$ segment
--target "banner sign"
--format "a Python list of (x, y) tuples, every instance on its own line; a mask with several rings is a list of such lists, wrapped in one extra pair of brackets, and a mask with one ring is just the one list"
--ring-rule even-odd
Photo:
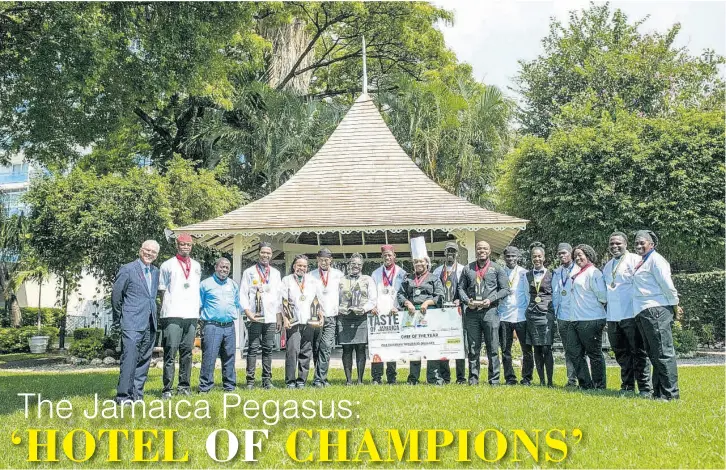
[(405, 310), (389, 315), (368, 316), (368, 345), (370, 360), (376, 362), (423, 360), (465, 359), (462, 318), (456, 307), (439, 309), (428, 308), (426, 315), (422, 315), (420, 311), (416, 311), (414, 315)]

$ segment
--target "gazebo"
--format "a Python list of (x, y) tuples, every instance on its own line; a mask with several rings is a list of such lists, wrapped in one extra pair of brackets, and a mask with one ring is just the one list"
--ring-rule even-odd
[(449, 193), (427, 177), (398, 144), (369, 95), (364, 92), (356, 101), (322, 148), (295, 174), (283, 185), (268, 195), (217, 218), (175, 229), (176, 233), (189, 233), (198, 238), (196, 242), (233, 254), (232, 278), (239, 282), (243, 268), (243, 259), (254, 260), (260, 241), (268, 241), (274, 246), (273, 259), (278, 265), (284, 260), (283, 276), (295, 254), (315, 255), (321, 245), (329, 248), (337, 259), (343, 259), (356, 251), (371, 259), (379, 259), (381, 244), (394, 244), (399, 259), (409, 259), (409, 238), (424, 235), (433, 259), (441, 258), (446, 241), (456, 241), (462, 248), (462, 261), (474, 261), (474, 244), (484, 239), (498, 255), (520, 230), (526, 229), (526, 220), (487, 210)]

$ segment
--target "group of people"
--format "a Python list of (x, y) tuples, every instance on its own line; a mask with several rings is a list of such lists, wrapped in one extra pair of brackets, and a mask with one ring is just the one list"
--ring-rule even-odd
[[(535, 368), (541, 385), (553, 386), (553, 341), (558, 327), (565, 351), (568, 386), (605, 389), (606, 381), (602, 337), (606, 324), (610, 342), (621, 370), (621, 391), (638, 393), (662, 399), (679, 398), (677, 371), (671, 329), (675, 311), (680, 309), (667, 262), (655, 249), (659, 239), (650, 231), (639, 231), (635, 237), (635, 253), (628, 252), (628, 236), (615, 231), (608, 240), (611, 258), (600, 271), (595, 250), (584, 243), (575, 247), (563, 242), (556, 249), (560, 265), (554, 271), (545, 267), (545, 247), (537, 242), (530, 246), (531, 271), (520, 266), (521, 252), (511, 245), (503, 251), (504, 266), (492, 261), (490, 244), (480, 240), (475, 247), (476, 260), (466, 265), (458, 263), (458, 245), (452, 241), (445, 245), (445, 262), (433, 272), (423, 239), (412, 239), (413, 273), (409, 274), (397, 263), (393, 245), (381, 246), (382, 264), (369, 276), (362, 273), (364, 259), (358, 253), (348, 257), (346, 273), (333, 267), (331, 250), (322, 247), (317, 254), (317, 268), (309, 272), (307, 256), (296, 255), (289, 274), (283, 277), (271, 264), (273, 254), (271, 244), (260, 242), (257, 262), (243, 272), (239, 286), (230, 276), (230, 261), (223, 257), (217, 260), (214, 274), (202, 281), (200, 264), (191, 258), (192, 238), (184, 233), (176, 237), (177, 255), (163, 263), (160, 270), (153, 266), (160, 245), (152, 239), (143, 243), (138, 259), (120, 268), (112, 293), (113, 316), (122, 331), (122, 355), (116, 401), (123, 404), (141, 399), (157, 328), (162, 330), (164, 357), (162, 398), (172, 397), (177, 353), (180, 361), (176, 394), (189, 395), (192, 352), (198, 322), (201, 326), (202, 361), (198, 392), (211, 391), (216, 360), (221, 359), (224, 390), (233, 390), (237, 385), (235, 363), (237, 339), (234, 321), (243, 313), (247, 320), (246, 388), (254, 388), (257, 357), (262, 356), (262, 388), (272, 388), (272, 355), (276, 333), (285, 331), (285, 383), (288, 388), (305, 388), (313, 362), (313, 387), (327, 387), (330, 356), (337, 339), (342, 348), (342, 362), (347, 384), (363, 383), (367, 352), (367, 316), (406, 310), (425, 316), (430, 308), (453, 306), (461, 309), (468, 369), (466, 377), (466, 360), (455, 360), (456, 384), (479, 384), (481, 348), (486, 347), (488, 384), (531, 385)], [(427, 360), (426, 382), (441, 385), (451, 382), (449, 361)], [(372, 384), (382, 384), (384, 369), (388, 384), (397, 382), (396, 362), (372, 362), (371, 369)], [(522, 350), (521, 381), (517, 381), (511, 350), (516, 336)], [(421, 381), (421, 361), (411, 361), (406, 383), (414, 385)], [(164, 292), (160, 318), (157, 324), (156, 290)], [(356, 363), (356, 381), (353, 377), (353, 355)]]

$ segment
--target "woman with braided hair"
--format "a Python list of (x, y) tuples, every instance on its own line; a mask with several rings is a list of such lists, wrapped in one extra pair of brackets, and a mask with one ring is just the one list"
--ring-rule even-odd
[[(597, 262), (597, 256), (595, 251), (590, 245), (580, 244), (574, 249), (573, 254), (580, 271), (571, 276), (570, 290), (567, 294), (572, 296), (572, 324), (566, 340), (568, 344), (567, 350), (574, 352), (572, 359), (576, 369), (580, 388), (589, 389), (593, 388), (606, 389), (606, 374), (605, 361), (602, 349), (602, 337), (606, 322), (606, 312), (604, 306), (607, 300), (607, 292), (603, 276), (600, 270), (593, 265)], [(590, 370), (584, 357), (583, 352), (590, 358)]]
[(545, 386), (545, 370), (546, 372), (546, 385), (552, 387), (554, 361), (552, 351), (552, 345), (554, 340), (555, 322), (554, 310), (552, 304), (552, 271), (544, 267), (545, 253), (544, 245), (538, 242), (530, 244), (530, 253), (533, 266), (532, 271), (527, 272), (526, 276), (521, 276), (521, 282), (526, 283), (526, 343), (534, 347), (534, 359), (538, 375), (540, 379), (540, 385)]

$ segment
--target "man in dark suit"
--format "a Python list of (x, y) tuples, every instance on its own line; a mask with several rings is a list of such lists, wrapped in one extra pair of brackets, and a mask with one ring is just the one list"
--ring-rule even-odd
[(112, 294), (112, 305), (114, 324), (120, 326), (122, 338), (122, 352), (120, 364), (120, 375), (117, 389), (116, 402), (121, 403), (129, 403), (133, 400), (143, 400), (143, 390), (149, 368), (157, 327), (156, 310), (156, 298), (159, 282), (159, 269), (152, 265), (159, 252), (159, 244), (153, 240), (147, 240), (142, 244), (138, 259), (121, 267), (114, 283)]

